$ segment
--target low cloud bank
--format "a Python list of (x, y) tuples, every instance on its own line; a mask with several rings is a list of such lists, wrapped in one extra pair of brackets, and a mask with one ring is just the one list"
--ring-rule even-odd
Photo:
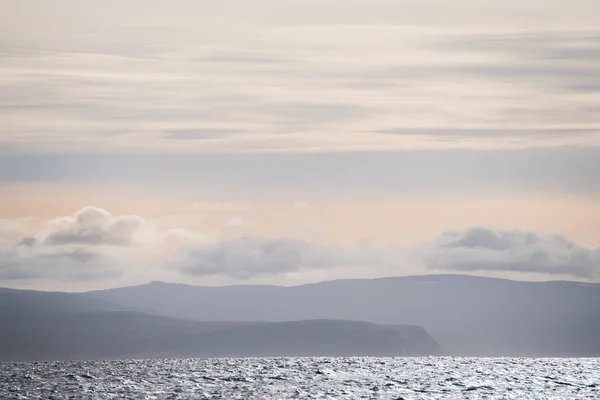
[[(157, 224), (135, 215), (115, 216), (98, 207), (86, 207), (74, 214), (50, 220), (35, 233), (15, 238), (15, 232), (21, 231), (11, 228), (10, 220), (3, 220), (4, 229), (0, 233), (0, 282), (23, 280), (40, 280), (76, 282), (109, 280), (132, 274), (143, 279), (160, 279), (163, 273), (195, 277), (221, 277), (239, 280), (248, 280), (259, 277), (273, 277), (306, 271), (361, 268), (372, 277), (379, 267), (382, 275), (406, 275), (406, 267), (415, 268), (410, 271), (440, 270), (466, 272), (504, 271), (515, 273), (532, 273), (590, 279), (600, 279), (600, 249), (576, 244), (563, 236), (516, 230), (503, 230), (486, 227), (475, 227), (460, 231), (446, 231), (433, 240), (410, 249), (388, 248), (377, 248), (366, 242), (352, 248), (319, 244), (283, 237), (264, 237), (242, 236), (220, 240), (197, 230), (170, 227), (164, 229)], [(239, 228), (247, 226), (251, 221), (239, 219), (226, 220), (224, 228)]]
[(423, 246), (421, 253), (425, 265), (431, 269), (441, 269), (459, 271), (498, 271), (531, 272), (562, 275), (568, 275), (580, 278), (592, 278), (600, 276), (600, 248), (591, 248), (576, 244), (561, 235), (553, 235), (517, 230), (499, 230), (483, 227), (475, 227), (462, 231), (447, 231), (432, 242)]

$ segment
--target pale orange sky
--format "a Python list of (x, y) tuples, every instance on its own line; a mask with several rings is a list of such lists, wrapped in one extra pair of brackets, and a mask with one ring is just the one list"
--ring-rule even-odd
[(253, 223), (244, 232), (267, 237), (285, 236), (325, 243), (355, 244), (363, 237), (382, 245), (408, 245), (427, 240), (448, 229), (464, 229), (474, 225), (508, 229), (518, 229), (563, 234), (580, 244), (593, 246), (600, 242), (600, 198), (574, 195), (524, 195), (484, 197), (472, 196), (465, 197), (447, 196), (437, 198), (430, 196), (381, 196), (357, 195), (349, 197), (321, 197), (307, 193), (301, 197), (272, 196), (263, 198), (259, 195), (252, 199), (179, 197), (155, 194), (149, 197), (123, 185), (108, 185), (102, 189), (83, 185), (49, 184), (29, 184), (25, 185), (7, 185), (0, 187), (2, 218), (35, 217), (44, 220), (72, 214), (85, 206), (96, 206), (106, 209), (114, 215), (134, 214), (151, 219), (179, 216), (187, 227), (225, 237), (233, 234), (223, 225), (230, 219), (247, 219)]

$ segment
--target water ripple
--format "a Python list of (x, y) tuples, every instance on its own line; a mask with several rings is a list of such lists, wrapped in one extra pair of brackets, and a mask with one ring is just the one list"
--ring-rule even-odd
[(140, 360), (13, 363), (0, 363), (0, 398), (5, 399), (193, 399), (459, 399), (600, 399), (600, 359), (462, 358), (440, 357), (422, 358), (273, 358), (217, 359)]

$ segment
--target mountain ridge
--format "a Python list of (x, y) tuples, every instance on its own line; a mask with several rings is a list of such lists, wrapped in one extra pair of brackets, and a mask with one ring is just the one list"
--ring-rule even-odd
[(430, 339), (440, 345), (448, 355), (472, 356), (600, 356), (600, 284), (572, 281), (531, 282), (453, 274), (383, 278), (334, 280), (294, 286), (257, 285), (201, 286), (156, 281), (141, 285), (77, 293), (0, 290), (0, 307), (7, 295), (27, 297), (29, 302), (45, 293), (49, 300), (46, 305), (65, 306), (64, 296), (72, 296), (73, 304), (68, 303), (66, 308), (77, 308), (90, 302), (96, 311), (132, 311), (184, 321), (236, 323), (273, 323), (323, 320), (364, 322), (385, 326), (402, 325), (406, 333), (410, 326), (422, 327), (426, 335), (422, 335), (425, 344)]
[(388, 325), (396, 323), (423, 326), (444, 349), (453, 355), (518, 356), (571, 356), (600, 355), (600, 284), (572, 281), (555, 281), (533, 282), (455, 274), (444, 274), (367, 279), (350, 279), (326, 281), (296, 286), (237, 285), (231, 286), (201, 286), (161, 283), (89, 292), (81, 295), (108, 300), (136, 309), (143, 309), (158, 315), (176, 316), (184, 319), (203, 320), (224, 319), (230, 321), (264, 320), (272, 322), (320, 318), (329, 319), (348, 319)]
[[(370, 278), (353, 278), (333, 279), (294, 285), (254, 284), (213, 285), (204, 285), (175, 282), (171, 282), (156, 280), (151, 281), (134, 285), (112, 287), (101, 289), (97, 289), (78, 292), (50, 291), (48, 292), (65, 293), (90, 293), (155, 285), (166, 285), (197, 288), (225, 288), (248, 287), (281, 288), (295, 288), (339, 282), (356, 282), (390, 280), (402, 280), (440, 278), (463, 278), (477, 280), (505, 281), (532, 284), (578, 284), (585, 285), (600, 286), (600, 282), (592, 282), (572, 280), (535, 280), (527, 281), (515, 279), (494, 277), (485, 277), (476, 275), (460, 274), (434, 274), (430, 275), (425, 275), (389, 276)], [(0, 288), (0, 289), (17, 290), (22, 290), (20, 289)], [(423, 282), (421, 283), (438, 283), (440, 282)]]

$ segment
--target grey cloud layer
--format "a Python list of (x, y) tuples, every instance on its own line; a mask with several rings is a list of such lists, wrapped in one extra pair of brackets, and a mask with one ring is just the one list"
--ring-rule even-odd
[(557, 235), (547, 235), (517, 230), (497, 230), (481, 227), (477, 227), (462, 231), (453, 231), (445, 232), (426, 248), (424, 255), (424, 260), (427, 266), (432, 269), (442, 269), (460, 271), (499, 271), (532, 272), (550, 274), (569, 275), (580, 278), (600, 278), (600, 247), (590, 248), (573, 243), (563, 236)]
[(28, 155), (0, 156), (0, 182), (79, 182), (84, 181), (97, 183), (120, 182), (143, 187), (152, 194), (158, 186), (161, 194), (166, 189), (175, 194), (194, 192), (189, 182), (202, 182), (202, 186), (216, 193), (243, 190), (253, 194), (292, 189), (313, 191), (329, 195), (368, 193), (398, 194), (431, 193), (482, 194), (535, 192), (540, 193), (567, 193), (600, 194), (600, 183), (596, 171), (600, 170), (600, 149), (569, 147), (540, 150), (498, 151), (428, 151), (329, 153), (276, 155), (232, 154), (204, 155), (147, 155), (133, 154), (111, 155), (94, 154), (78, 155)]
[(9, 250), (0, 250), (0, 280), (5, 282), (26, 280), (39, 281), (77, 282), (82, 281), (100, 281), (118, 278), (126, 266), (121, 256), (105, 250), (90, 250), (79, 248), (59, 247), (61, 248), (44, 248)]
[(240, 238), (202, 247), (183, 254), (180, 260), (174, 265), (186, 275), (199, 276), (219, 275), (232, 277), (236, 279), (247, 279), (255, 276), (268, 275), (278, 275), (297, 271), (301, 268), (324, 266), (331, 264), (331, 257), (326, 254), (315, 254), (315, 249), (302, 241), (286, 239), (266, 239)]
[(220, 241), (212, 244), (202, 245), (184, 249), (175, 259), (171, 260), (170, 267), (177, 269), (187, 276), (224, 276), (239, 280), (246, 280), (252, 278), (266, 276), (277, 276), (310, 270), (330, 270), (333, 275), (336, 268), (357, 267), (367, 269), (381, 267), (393, 267), (401, 264), (404, 257), (400, 250), (377, 249), (367, 245), (362, 245), (355, 248), (345, 248), (341, 246), (325, 246), (300, 240), (285, 238), (272, 238), (242, 237), (236, 239)]

